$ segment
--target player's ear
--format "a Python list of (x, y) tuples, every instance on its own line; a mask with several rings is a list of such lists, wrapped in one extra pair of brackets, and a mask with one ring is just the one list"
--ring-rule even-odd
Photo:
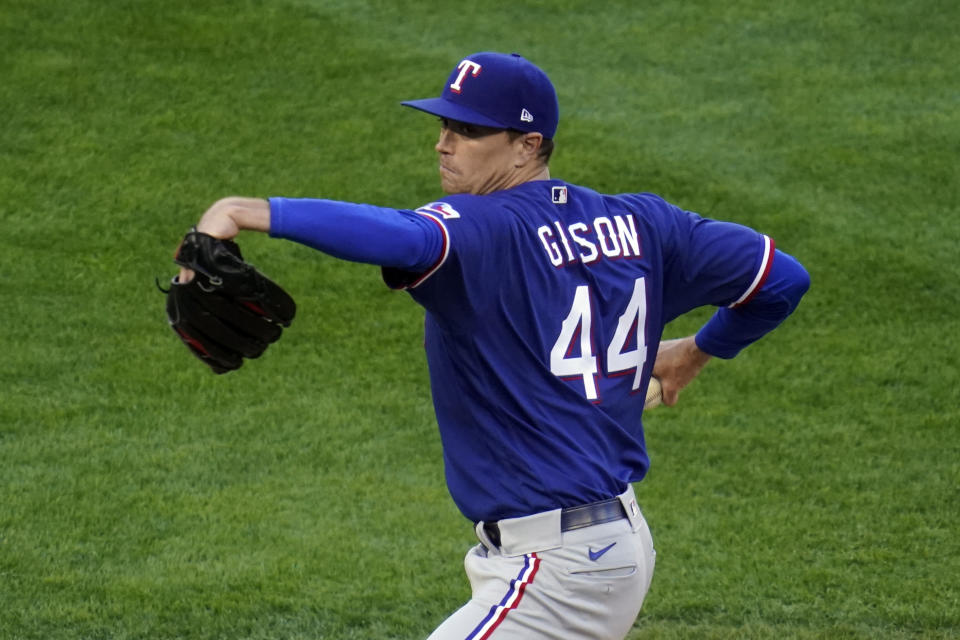
[(543, 138), (542, 133), (534, 132), (523, 134), (517, 138), (516, 143), (521, 159), (519, 167), (537, 158), (539, 153), (540, 148), (543, 142)]

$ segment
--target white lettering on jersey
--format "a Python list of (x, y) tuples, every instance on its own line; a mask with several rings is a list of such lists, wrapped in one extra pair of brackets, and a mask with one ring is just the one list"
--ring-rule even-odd
[(474, 77), (479, 76), (482, 66), (468, 59), (464, 59), (459, 63), (458, 68), (460, 72), (455, 82), (450, 85), (450, 89), (455, 93), (460, 94), (462, 90), (462, 84), (468, 72)]
[(634, 215), (628, 214), (611, 216), (601, 216), (594, 219), (591, 224), (578, 222), (565, 226), (559, 221), (553, 221), (553, 229), (548, 225), (541, 226), (538, 230), (538, 235), (552, 265), (558, 267), (572, 263), (578, 260), (585, 264), (592, 264), (602, 257), (611, 259), (624, 258), (642, 258), (642, 249)]
[(623, 216), (618, 215), (613, 217), (615, 219), (619, 241), (622, 248), (624, 257), (631, 257), (631, 251), (633, 256), (640, 256), (639, 240), (633, 215)]
[[(599, 217), (594, 220), (594, 228), (600, 244), (601, 249), (606, 257), (611, 258), (615, 258), (620, 256), (620, 249), (613, 226), (609, 219), (605, 217)], [(603, 231), (606, 230), (606, 235)]]
[(450, 219), (459, 218), (460, 216), (459, 212), (447, 203), (441, 202), (432, 202), (417, 209), (416, 212), (420, 213), (433, 214), (439, 215), (445, 219)]
[(538, 230), (538, 234), (552, 264), (556, 267), (560, 267), (564, 261), (556, 242), (552, 240), (553, 233), (549, 226), (543, 225)]
[(587, 254), (580, 250), (580, 257), (584, 263), (589, 264), (597, 260), (600, 255), (595, 244), (578, 234), (583, 233), (589, 233), (590, 228), (582, 222), (578, 222), (569, 226), (570, 235), (574, 242), (587, 251)]
[(570, 244), (567, 238), (559, 221), (555, 221), (554, 223), (557, 229), (559, 236), (566, 251), (568, 261), (574, 261), (574, 256)]

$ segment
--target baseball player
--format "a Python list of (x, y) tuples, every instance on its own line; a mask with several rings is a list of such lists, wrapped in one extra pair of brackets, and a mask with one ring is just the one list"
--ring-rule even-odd
[[(655, 556), (651, 535), (633, 490), (649, 467), (642, 422), (644, 398), (652, 374), (661, 379), (664, 402), (670, 406), (711, 357), (731, 358), (785, 320), (810, 285), (807, 273), (796, 260), (775, 248), (772, 239), (745, 226), (703, 218), (647, 193), (607, 195), (550, 177), (549, 160), (560, 114), (554, 87), (543, 71), (519, 55), (482, 52), (461, 59), (449, 74), (440, 97), (402, 103), (440, 118), (437, 158), (444, 196), (411, 211), (328, 200), (227, 198), (216, 203), (200, 218), (198, 230), (227, 239), (245, 228), (296, 241), (343, 259), (380, 265), (387, 286), (407, 291), (426, 310), (425, 345), (450, 494), (480, 540), (466, 555), (465, 565), (473, 597), (435, 630), (430, 640), (624, 638), (635, 621), (651, 581)], [(694, 336), (660, 343), (665, 323), (703, 304), (719, 308)]]

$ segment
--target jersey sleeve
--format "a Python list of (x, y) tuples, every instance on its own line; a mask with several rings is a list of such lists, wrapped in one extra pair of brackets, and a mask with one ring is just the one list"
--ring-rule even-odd
[(387, 267), (383, 269), (384, 282), (392, 288), (408, 290), (414, 300), (437, 317), (445, 319), (449, 328), (459, 332), (469, 331), (470, 323), (482, 321), (483, 314), (512, 274), (516, 276), (517, 270), (506, 266), (523, 260), (516, 237), (517, 225), (513, 215), (496, 196), (476, 196), (468, 194), (449, 195), (441, 202), (433, 202), (417, 209), (414, 213), (441, 232), (443, 249), (426, 269), (415, 270)]
[[(463, 204), (454, 196), (450, 202), (432, 202), (416, 209), (413, 214), (419, 216), (422, 223), (431, 225), (440, 235), (440, 250), (433, 261), (424, 269), (409, 269), (385, 266), (382, 271), (384, 282), (392, 289), (416, 289), (444, 266), (450, 256), (453, 235), (463, 235), (458, 228), (464, 226), (464, 221), (457, 206), (462, 208)], [(466, 243), (461, 241), (458, 246), (462, 252)], [(453, 229), (448, 225), (453, 222)], [(468, 223), (467, 227), (474, 226)]]
[(793, 311), (810, 286), (810, 277), (802, 265), (789, 254), (776, 250), (762, 287), (750, 293), (749, 299), (733, 306), (720, 308), (695, 336), (696, 344), (703, 351), (713, 356), (727, 359), (735, 357), (742, 349), (759, 339), (782, 323)]
[(771, 238), (745, 226), (734, 223), (714, 220), (667, 205), (665, 231), (663, 238), (664, 276), (664, 320), (667, 322), (697, 307), (708, 305), (727, 307), (745, 304), (762, 286), (771, 266), (775, 248)]
[(445, 232), (434, 221), (410, 211), (328, 200), (304, 199), (270, 198), (270, 236), (296, 241), (338, 258), (416, 272), (428, 270), (441, 260), (446, 250)]

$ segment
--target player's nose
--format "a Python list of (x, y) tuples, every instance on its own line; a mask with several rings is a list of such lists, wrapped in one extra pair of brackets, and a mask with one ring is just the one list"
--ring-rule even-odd
[(437, 144), (435, 146), (435, 150), (440, 153), (452, 153), (455, 141), (455, 135), (448, 128), (442, 128), (440, 134)]

